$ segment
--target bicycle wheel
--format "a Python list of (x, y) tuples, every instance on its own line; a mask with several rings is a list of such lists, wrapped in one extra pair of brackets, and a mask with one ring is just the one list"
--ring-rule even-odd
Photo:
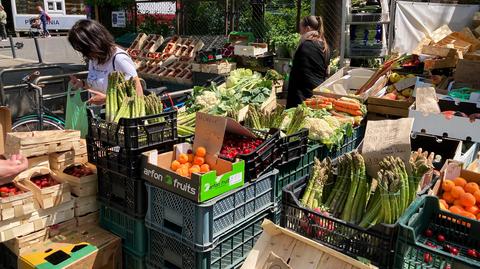
[(35, 115), (31, 116), (26, 116), (21, 118), (14, 123), (12, 127), (12, 131), (17, 132), (26, 132), (42, 130), (64, 130), (64, 123), (60, 120), (56, 118), (49, 116), (44, 116), (43, 120), (42, 129), (39, 128), (39, 121), (38, 116)]

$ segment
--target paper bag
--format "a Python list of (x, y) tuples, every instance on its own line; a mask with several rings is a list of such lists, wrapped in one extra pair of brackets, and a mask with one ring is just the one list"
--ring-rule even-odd
[(397, 120), (369, 121), (367, 124), (365, 136), (362, 149), (362, 154), (365, 160), (365, 163), (368, 175), (375, 178), (379, 169), (379, 162), (388, 156), (399, 157), (405, 162), (408, 173), (411, 169), (409, 164), (409, 160), (411, 152), (410, 135), (413, 125), (413, 118), (404, 118)]
[(438, 101), (435, 89), (432, 87), (427, 87), (423, 88), (418, 88), (416, 91), (416, 110), (422, 112), (429, 113), (433, 113), (437, 114), (441, 112), (440, 108), (438, 104)]

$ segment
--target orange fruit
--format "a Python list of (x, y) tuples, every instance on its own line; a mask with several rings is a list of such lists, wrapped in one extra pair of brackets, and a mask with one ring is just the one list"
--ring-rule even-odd
[(459, 199), (462, 206), (466, 207), (470, 207), (475, 205), (476, 204), (476, 200), (472, 193), (463, 193), (460, 197)]
[(452, 206), (449, 208), (450, 212), (451, 212), (455, 214), (460, 214), (465, 211), (464, 210), (462, 207), (458, 206)]
[(174, 172), (175, 171), (179, 168), (180, 168), (181, 165), (179, 161), (175, 160), (171, 163), (171, 168)]
[(204, 164), (205, 162), (204, 158), (199, 156), (195, 156), (193, 161), (194, 162), (192, 163), (200, 166)]
[(178, 161), (182, 164), (184, 164), (188, 162), (188, 155), (183, 153), (181, 154), (179, 154), (178, 159)]
[(477, 217), (473, 214), (469, 212), (465, 211), (464, 211), (460, 213), (460, 215), (465, 217), (470, 218), (475, 220), (476, 218)]
[(199, 157), (205, 157), (206, 155), (206, 149), (203, 147), (198, 147), (196, 150), (196, 151), (195, 155)]
[(473, 193), (473, 194), (477, 202), (480, 203), (480, 190)]
[(188, 167), (184, 166), (180, 167), (177, 171), (177, 174), (181, 175), (179, 176), (188, 177), (189, 175), (189, 171)]
[(201, 164), (200, 171), (200, 172), (205, 173), (210, 171), (210, 168), (208, 164), (203, 164), (202, 166)]
[(440, 210), (448, 211), (448, 205), (446, 205), (446, 203), (439, 202), (439, 206)]
[(460, 198), (461, 195), (465, 193), (464, 189), (460, 186), (456, 186), (452, 188), (451, 193), (452, 197), (456, 199)]
[(477, 220), (480, 220), (480, 213), (478, 214), (477, 215)]
[(467, 183), (464, 187), (464, 190), (469, 193), (473, 194), (477, 191), (480, 190), (480, 189), (477, 183), (473, 182), (471, 182)]
[(189, 169), (189, 173), (191, 174), (195, 173), (199, 173), (200, 171), (200, 166), (196, 165), (194, 165)]
[(448, 205), (447, 201), (443, 200), (444, 199), (439, 199), (438, 201), (440, 205), (440, 207), (441, 209), (443, 205), (444, 210), (448, 209), (449, 206)]
[(455, 185), (455, 183), (451, 180), (444, 180), (442, 183), (442, 189), (447, 192), (452, 190), (452, 189)]
[(458, 206), (464, 207), (463, 206), (461, 203), (460, 199), (456, 199), (453, 203), (453, 205)]
[(458, 177), (454, 179), (453, 180), (453, 181), (457, 187), (458, 186), (464, 187), (467, 183), (467, 182), (464, 178)]
[(466, 207), (465, 209), (466, 211), (471, 213), (475, 215), (479, 214), (480, 212), (480, 211), (479, 207), (478, 207), (474, 205), (475, 206)]
[(194, 155), (192, 154), (187, 154), (188, 158), (188, 162), (192, 163), (193, 161)]
[(453, 198), (450, 192), (444, 192), (442, 197), (444, 201), (445, 200), (448, 204), (452, 204), (454, 202), (455, 198)]

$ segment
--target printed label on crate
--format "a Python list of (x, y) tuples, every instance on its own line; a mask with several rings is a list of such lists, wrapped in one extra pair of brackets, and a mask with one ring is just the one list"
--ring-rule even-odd
[(236, 184), (240, 182), (241, 182), (242, 178), (242, 174), (240, 173), (236, 173), (238, 174), (235, 174), (231, 176), (230, 176), (229, 180), (229, 184), (232, 185)]

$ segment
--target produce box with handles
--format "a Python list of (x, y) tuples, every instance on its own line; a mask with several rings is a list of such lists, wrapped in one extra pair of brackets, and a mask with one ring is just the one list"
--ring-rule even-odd
[(424, 196), (415, 201), (404, 216), (399, 220), (399, 232), (396, 244), (395, 263), (394, 268), (439, 268), (443, 269), (466, 268), (479, 268), (479, 264), (478, 252), (480, 244), (480, 226), (479, 222), (469, 218), (457, 215), (447, 211), (441, 210), (438, 198), (433, 196)]
[(431, 169), (423, 155), (419, 157), (417, 151), (412, 156), (412, 175), (408, 174), (404, 162), (398, 157), (386, 156), (380, 162), (380, 168), (375, 179), (366, 175), (366, 162), (361, 154), (355, 151), (339, 157), (334, 163), (327, 158), (321, 162), (316, 159), (310, 175), (285, 187), (283, 191), (283, 211), (282, 226), (288, 228), (356, 258), (367, 259), (373, 264), (382, 268), (392, 266), (393, 262), (394, 244), (398, 225), (397, 220), (407, 209), (410, 204), (415, 198), (424, 174)]
[(6, 184), (0, 186), (0, 222), (3, 221), (24, 216), (30, 214), (35, 210), (34, 205), (34, 198), (32, 192), (26, 188), (13, 182)]

